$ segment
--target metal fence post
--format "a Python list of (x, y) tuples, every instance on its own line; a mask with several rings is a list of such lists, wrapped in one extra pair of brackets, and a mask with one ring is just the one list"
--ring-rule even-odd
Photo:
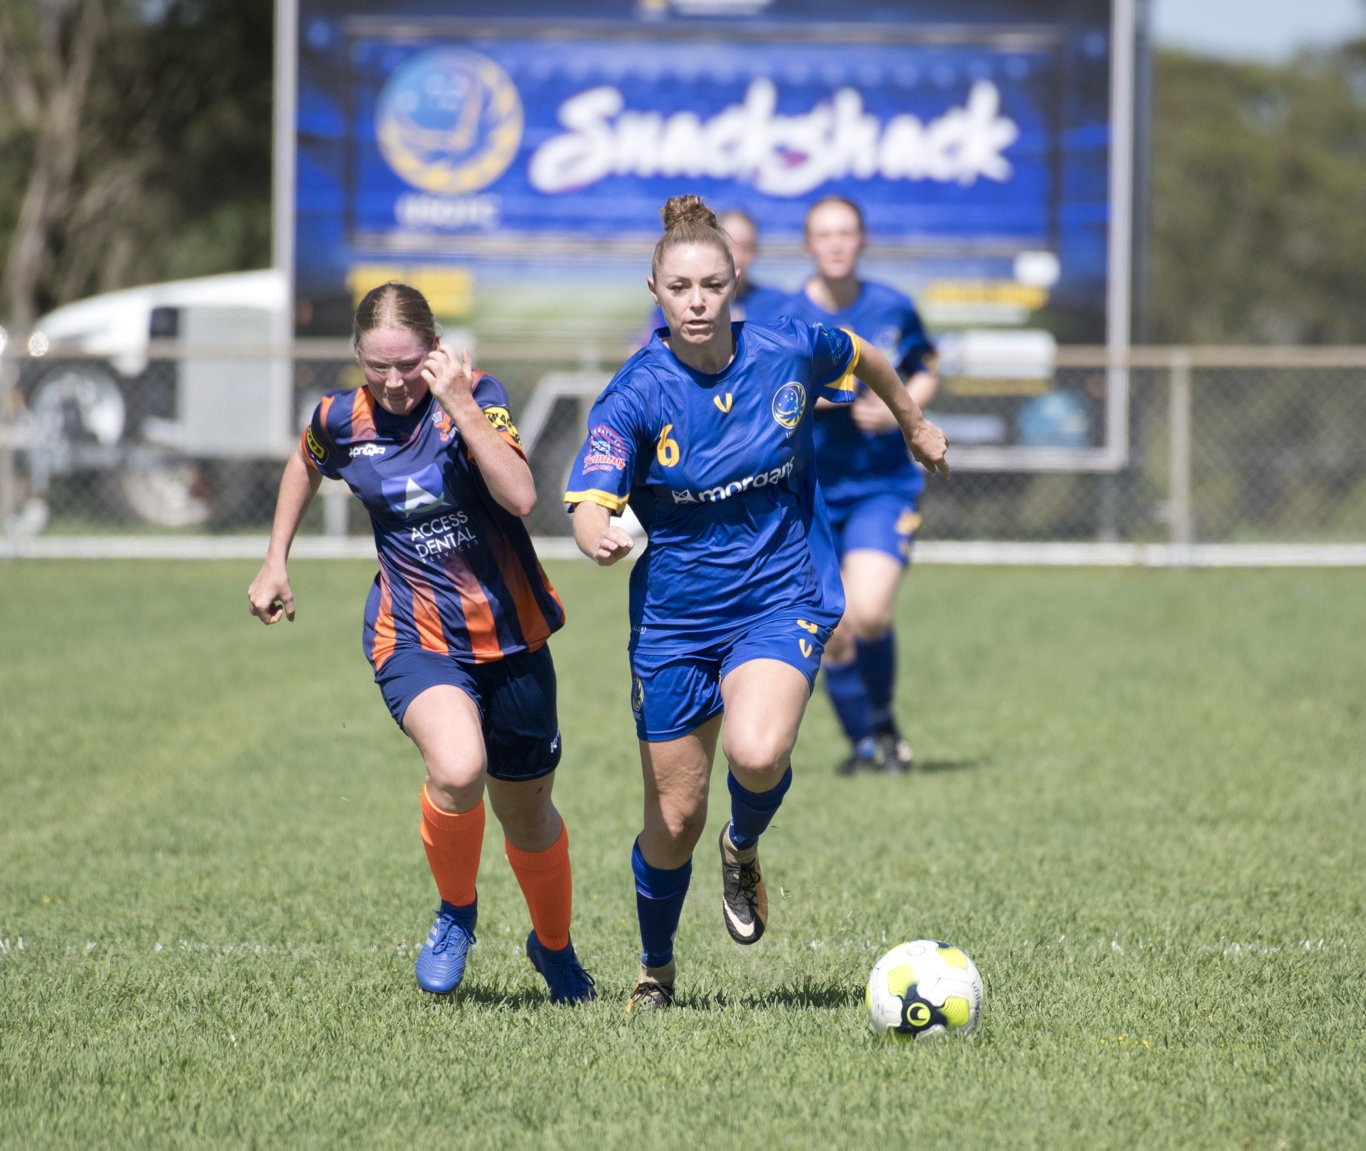
[(14, 456), (15, 405), (12, 396), (18, 372), (16, 363), (6, 356), (7, 336), (0, 327), (0, 536), (14, 532), (18, 506), (17, 483)]
[(1170, 362), (1169, 417), (1170, 456), (1169, 461), (1169, 504), (1173, 566), (1189, 567), (1192, 538), (1191, 475), (1191, 366), (1188, 350), (1178, 348), (1173, 350)]

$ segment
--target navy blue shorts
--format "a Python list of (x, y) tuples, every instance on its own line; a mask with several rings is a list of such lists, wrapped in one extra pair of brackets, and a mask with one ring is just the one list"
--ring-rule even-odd
[(810, 687), (814, 682), (833, 625), (806, 619), (799, 604), (750, 623), (745, 629), (716, 641), (685, 650), (674, 644), (660, 645), (638, 643), (638, 633), (629, 647), (632, 675), (631, 701), (639, 740), (659, 743), (686, 735), (723, 710), (720, 682), (730, 671), (748, 661), (763, 658), (784, 662), (802, 672)]
[(899, 495), (881, 494), (841, 507), (827, 504), (827, 513), (838, 556), (842, 557), (851, 550), (866, 549), (885, 553), (906, 566), (910, 561), (912, 543), (921, 520), (916, 503)]
[(557, 714), (557, 679), (548, 644), (533, 651), (517, 653), (492, 662), (477, 664), (461, 662), (449, 656), (413, 648), (398, 648), (374, 676), (392, 716), (400, 726), (410, 702), (427, 689), (439, 685), (456, 686), (472, 699), (480, 714), (489, 775), (500, 780), (521, 781), (538, 778), (556, 769), (561, 757), (561, 742)]

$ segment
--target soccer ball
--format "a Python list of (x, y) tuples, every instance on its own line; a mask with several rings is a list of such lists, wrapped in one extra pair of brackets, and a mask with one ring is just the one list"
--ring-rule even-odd
[(968, 1034), (979, 1021), (984, 994), (983, 980), (973, 961), (961, 950), (938, 940), (924, 939), (902, 943), (884, 954), (873, 967), (869, 978), (865, 1000), (873, 1030), (889, 1039), (904, 1040), (947, 1034)]

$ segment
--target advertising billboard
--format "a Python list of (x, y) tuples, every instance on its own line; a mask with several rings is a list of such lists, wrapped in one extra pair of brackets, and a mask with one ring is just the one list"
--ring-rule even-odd
[(345, 333), (355, 298), (381, 274), (402, 274), (424, 288), (443, 320), (471, 330), (541, 321), (601, 332), (637, 327), (651, 305), (643, 284), (666, 197), (696, 191), (717, 209), (744, 208), (761, 224), (761, 254), (753, 276), (772, 286), (794, 291), (810, 268), (801, 247), (804, 212), (821, 195), (842, 195), (861, 205), (870, 235), (862, 273), (911, 293), (942, 345), (943, 403), (964, 446), (1068, 448), (1085, 463), (1113, 467), (1115, 426), (1103, 415), (1084, 435), (1035, 441), (999, 397), (1029, 398), (1053, 390), (1052, 351), (1059, 344), (1121, 344), (1127, 340), (1129, 98), (1133, 36), (1131, 0), (930, 0), (924, 2), (819, 4), (809, 0), (592, 0), (574, 5), (508, 0), (495, 8), (456, 0), (294, 0), (286, 252), (295, 285), (297, 335)]

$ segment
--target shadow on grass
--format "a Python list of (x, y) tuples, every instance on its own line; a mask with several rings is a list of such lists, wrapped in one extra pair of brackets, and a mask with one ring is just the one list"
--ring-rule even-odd
[(861, 996), (852, 994), (847, 984), (835, 982), (824, 984), (809, 980), (803, 984), (734, 996), (721, 989), (697, 992), (681, 991), (676, 1005), (679, 1009), (705, 1011), (726, 1010), (736, 1007), (754, 1008), (805, 1008), (843, 1011), (859, 1004)]
[(991, 758), (937, 759), (917, 759), (911, 773), (913, 775), (919, 773), (931, 774), (973, 770), (991, 766), (992, 762)]
[[(861, 1005), (861, 994), (852, 994), (847, 984), (832, 982), (828, 984), (810, 982), (803, 984), (736, 995), (720, 989), (681, 990), (674, 1009), (684, 1011), (721, 1012), (737, 1008), (754, 1009), (806, 1009), (832, 1011), (846, 1011)], [(506, 990), (495, 987), (463, 984), (456, 991), (446, 995), (423, 994), (423, 1001), (431, 1004), (431, 1009), (456, 1011), (472, 1007), (520, 1012), (555, 1008), (543, 990), (531, 989)], [(615, 988), (599, 988), (599, 997), (608, 1001), (619, 999), (623, 1009), (628, 995)]]
[(543, 988), (538, 989), (532, 988), (509, 990), (466, 982), (449, 994), (420, 993), (425, 1001), (430, 1002), (435, 1009), (458, 1009), (464, 1006), (505, 1009), (517, 1011), (556, 1006), (550, 1003), (548, 992)]

